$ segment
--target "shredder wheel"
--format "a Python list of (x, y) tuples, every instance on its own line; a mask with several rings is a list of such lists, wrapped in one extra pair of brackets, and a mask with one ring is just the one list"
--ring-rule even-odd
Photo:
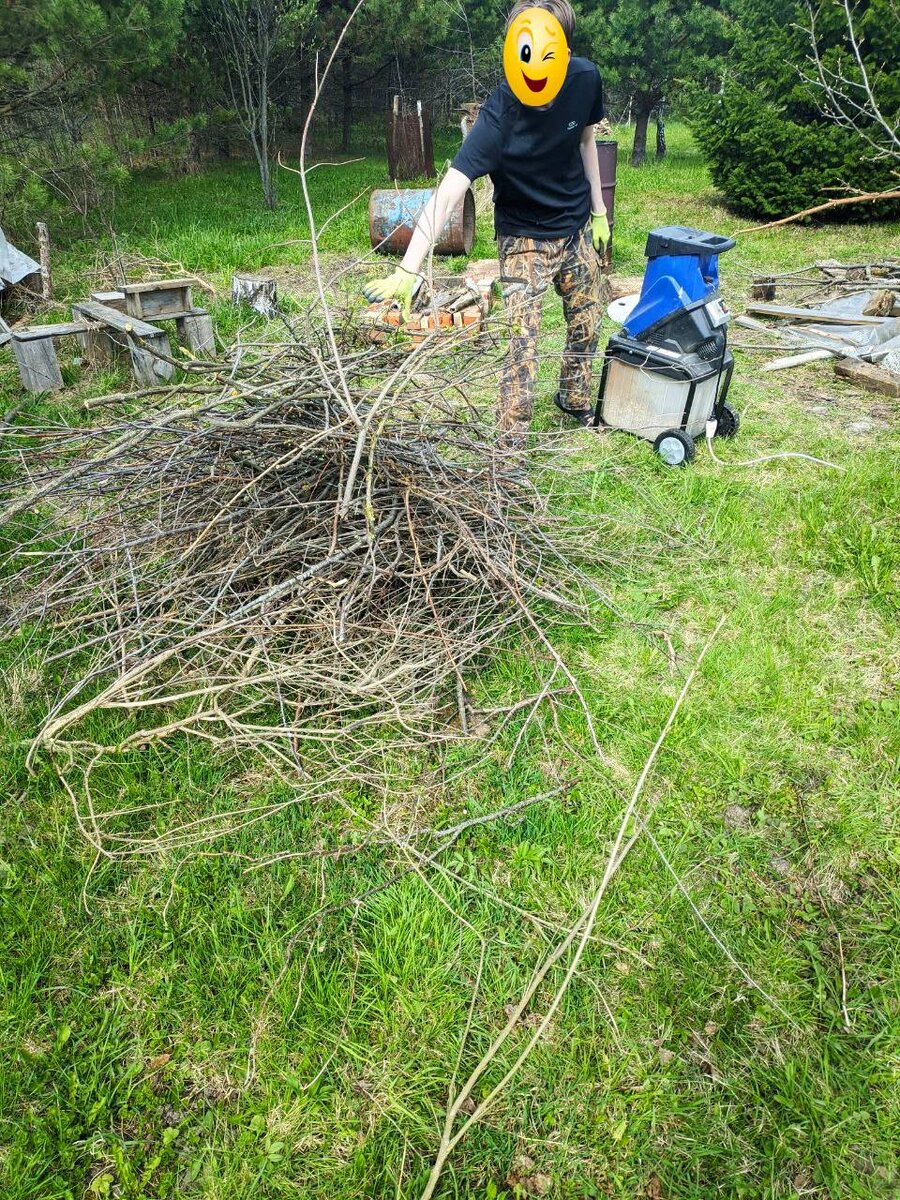
[(717, 437), (729, 439), (735, 437), (739, 430), (740, 426), (740, 418), (739, 413), (727, 402), (722, 405), (722, 410), (718, 420), (716, 432)]
[(696, 453), (694, 440), (688, 433), (673, 429), (665, 431), (657, 437), (654, 443), (654, 449), (668, 466), (680, 466), (694, 459)]

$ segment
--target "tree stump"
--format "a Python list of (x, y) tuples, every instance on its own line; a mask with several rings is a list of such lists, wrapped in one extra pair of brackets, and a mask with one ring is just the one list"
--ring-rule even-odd
[(232, 279), (232, 301), (235, 305), (246, 304), (259, 314), (269, 318), (273, 317), (277, 309), (277, 287), (274, 279), (265, 277), (235, 274)]

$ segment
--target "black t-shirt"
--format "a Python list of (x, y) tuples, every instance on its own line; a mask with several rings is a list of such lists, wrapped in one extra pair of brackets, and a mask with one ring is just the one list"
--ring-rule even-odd
[(591, 194), (580, 152), (580, 138), (585, 127), (601, 120), (604, 114), (601, 77), (595, 65), (582, 58), (571, 58), (561, 92), (546, 110), (527, 106), (518, 101), (505, 81), (489, 97), (451, 165), (472, 180), (489, 173), (495, 188), (495, 233), (549, 239), (569, 236), (585, 225), (591, 212)]

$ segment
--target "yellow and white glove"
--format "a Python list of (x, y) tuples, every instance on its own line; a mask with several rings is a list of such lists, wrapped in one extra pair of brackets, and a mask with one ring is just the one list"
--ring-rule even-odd
[(591, 211), (591, 232), (594, 249), (599, 253), (604, 253), (609, 242), (611, 234), (606, 209), (599, 212)]
[(372, 280), (365, 285), (363, 293), (370, 302), (376, 302), (388, 300), (398, 300), (405, 321), (409, 319), (412, 300), (422, 282), (422, 277), (399, 266), (391, 275), (385, 278)]

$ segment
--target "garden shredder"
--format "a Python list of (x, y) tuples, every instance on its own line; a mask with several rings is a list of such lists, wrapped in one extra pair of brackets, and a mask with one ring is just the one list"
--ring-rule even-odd
[(708, 421), (716, 420), (716, 436), (733, 437), (740, 426), (737, 412), (726, 402), (735, 363), (726, 343), (729, 313), (719, 294), (718, 256), (736, 246), (735, 239), (682, 226), (667, 226), (650, 232), (645, 252), (648, 262), (639, 299), (628, 315), (621, 334), (611, 337), (605, 355), (594, 424), (630, 432), (653, 443), (656, 451), (668, 465), (678, 466), (695, 456), (695, 438), (705, 435)]

